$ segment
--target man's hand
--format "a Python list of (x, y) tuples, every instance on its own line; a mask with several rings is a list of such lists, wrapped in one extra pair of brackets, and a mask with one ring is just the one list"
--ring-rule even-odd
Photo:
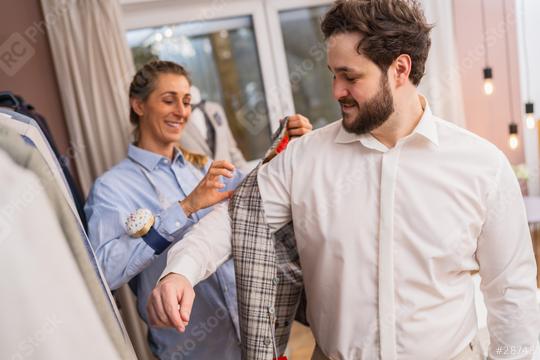
[(310, 132), (313, 128), (309, 120), (305, 117), (296, 113), (295, 115), (289, 116), (287, 127), (287, 131), (290, 138), (301, 136), (306, 134)]
[(147, 311), (150, 325), (158, 327), (173, 327), (180, 332), (184, 332), (189, 320), (195, 295), (192, 285), (187, 278), (182, 275), (171, 273), (163, 278), (153, 290), (148, 300), (147, 307)]

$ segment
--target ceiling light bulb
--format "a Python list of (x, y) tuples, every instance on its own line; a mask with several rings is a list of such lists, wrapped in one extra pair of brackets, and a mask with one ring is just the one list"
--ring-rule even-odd
[(486, 95), (490, 95), (493, 94), (494, 90), (494, 86), (492, 80), (490, 79), (485, 79), (484, 82), (484, 92)]
[(536, 121), (534, 115), (534, 105), (532, 102), (528, 102), (525, 104), (526, 122), (527, 128), (531, 129), (535, 129)]
[(528, 129), (534, 129), (536, 124), (536, 121), (534, 117), (534, 114), (527, 114), (526, 119), (526, 124)]
[(509, 137), (508, 141), (509, 147), (513, 150), (517, 149), (519, 147), (518, 128), (517, 124), (513, 123), (512, 122), (509, 126)]
[(490, 95), (494, 92), (493, 77), (493, 72), (491, 68), (487, 67), (483, 69), (484, 85), (484, 92), (486, 95)]

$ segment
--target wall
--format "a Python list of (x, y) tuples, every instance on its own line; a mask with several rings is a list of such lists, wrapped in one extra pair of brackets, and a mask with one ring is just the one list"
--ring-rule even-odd
[[(494, 143), (506, 154), (513, 165), (525, 162), (523, 140), (523, 132), (527, 130), (521, 124), (521, 105), (520, 91), (515, 9), (515, 0), (485, 0), (486, 20), (486, 26), (488, 34), (488, 52), (490, 65), (493, 69), (495, 90), (491, 96), (486, 96), (483, 92), (484, 47), (481, 17), (481, 0), (454, 0), (454, 13), (456, 38), (458, 49), (462, 87), (465, 105), (466, 127), (470, 130)], [(514, 115), (514, 119), (519, 125), (520, 147), (515, 150), (511, 150), (508, 145), (508, 125), (510, 121), (510, 108)], [(507, 70), (505, 36), (505, 18), (507, 22), (510, 49), (510, 63), (511, 69), (510, 80), (507, 74)], [(513, 95), (511, 101), (513, 105), (509, 104), (509, 90), (510, 82)], [(502, 1), (506, 1), (507, 15), (503, 14), (503, 5)]]
[[(540, 69), (536, 66), (540, 57), (540, 46), (538, 46), (538, 38), (540, 34), (537, 24), (540, 17), (540, 2), (537, 0), (521, 0), (517, 12), (518, 34), (519, 32), (518, 41), (519, 45), (521, 92), (521, 103), (523, 104), (529, 101), (533, 102), (535, 106), (535, 118), (540, 119)], [(529, 176), (528, 185), (529, 195), (540, 196), (539, 142), (540, 130), (537, 126), (536, 130), (527, 130), (524, 135), (525, 139), (524, 145), (525, 155)], [(522, 104), (522, 112), (524, 109)]]
[[(467, 128), (494, 143), (506, 153), (512, 163), (521, 163), (525, 161), (523, 140), (519, 149), (512, 151), (507, 144), (509, 115), (508, 92), (508, 79), (506, 75), (506, 64), (504, 32), (504, 18), (502, 0), (486, 0), (486, 23), (490, 37), (490, 43), (488, 47), (490, 63), (494, 70), (495, 93), (489, 97), (482, 93), (482, 70), (484, 64), (483, 41), (481, 23), (481, 0), (454, 0), (455, 28), (463, 93), (465, 102), (466, 124)], [(42, 21), (43, 17), (39, 0), (3, 0), (3, 10), (0, 14), (0, 62), (6, 44), (22, 36), (28, 46), (28, 60), (24, 55), (19, 63), (9, 67), (7, 73), (5, 67), (0, 67), (0, 90), (8, 89), (22, 95), (40, 111), (48, 120), (56, 141), (62, 153), (67, 153), (69, 145), (69, 139), (61, 104), (49, 46)], [(521, 120), (521, 103), (517, 55), (516, 26), (513, 0), (507, 0), (508, 24), (510, 40), (513, 100), (512, 107), (517, 121)], [(520, 125), (520, 138), (525, 129)]]
[(26, 101), (35, 106), (36, 110), (46, 117), (57, 145), (62, 154), (68, 154), (69, 142), (68, 133), (60, 100), (60, 96), (50, 49), (45, 30), (40, 0), (2, 0), (2, 10), (0, 14), (0, 91), (9, 90), (24, 97)]
[(465, 111), (461, 84), (460, 61), (454, 34), (454, 23), (452, 15), (453, 7), (451, 1), (421, 0), (428, 23), (436, 24), (431, 32), (431, 48), (426, 64), (425, 74), (418, 88), (421, 93), (426, 95), (433, 113), (444, 119), (460, 126), (466, 127)]

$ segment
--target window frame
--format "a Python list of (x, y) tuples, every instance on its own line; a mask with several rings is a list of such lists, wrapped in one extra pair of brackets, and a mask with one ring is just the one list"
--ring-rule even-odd
[(260, 68), (268, 111), (271, 132), (275, 131), (279, 126), (279, 119), (288, 114), (282, 107), (276, 73), (271, 46), (264, 46), (271, 43), (263, 1), (243, 0), (228, 1), (224, 0), (200, 0), (194, 4), (190, 1), (156, 0), (120, 0), (123, 13), (123, 21), (124, 31), (182, 23), (221, 19), (244, 16), (251, 16), (255, 36)]
[(285, 113), (290, 114), (296, 113), (292, 91), (290, 83), (290, 76), (288, 68), (286, 55), (279, 15), (280, 11), (301, 9), (329, 5), (333, 4), (333, 0), (271, 0), (265, 2), (268, 26), (268, 33), (271, 34), (271, 39), (273, 51), (274, 61), (276, 69), (277, 82), (282, 86), (283, 94), (281, 98), (281, 106)]

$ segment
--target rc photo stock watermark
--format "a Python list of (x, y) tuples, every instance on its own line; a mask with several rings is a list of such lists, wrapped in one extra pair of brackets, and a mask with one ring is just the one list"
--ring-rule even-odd
[(71, 6), (76, 5), (78, 0), (68, 0), (57, 6), (44, 14), (44, 19), (30, 24), (24, 31), (12, 33), (7, 39), (0, 39), (0, 71), (11, 77), (16, 75), (28, 62), (36, 53), (35, 46), (37, 43), (39, 34), (44, 34), (47, 28), (51, 29), (55, 25), (57, 21), (65, 15)]

